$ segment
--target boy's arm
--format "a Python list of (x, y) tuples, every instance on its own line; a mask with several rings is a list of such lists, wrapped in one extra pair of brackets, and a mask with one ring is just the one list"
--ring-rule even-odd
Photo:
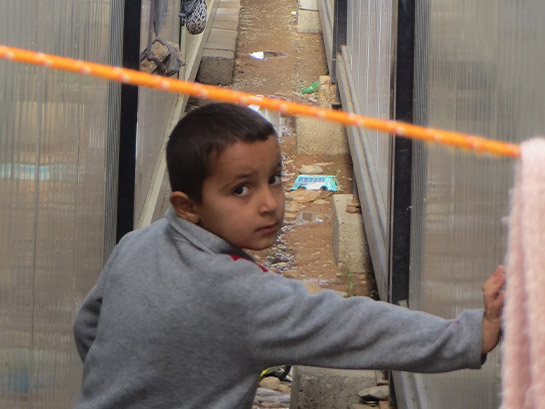
[(384, 369), (420, 372), (442, 372), (465, 368), (480, 368), (482, 363), (482, 349), (483, 310), (464, 311), (455, 318), (450, 320), (363, 297), (345, 299), (338, 294), (327, 290), (311, 296), (300, 283), (278, 277), (265, 275), (264, 280), (269, 282), (254, 286), (249, 311), (250, 332), (255, 344), (250, 346), (256, 360), (272, 365), (286, 363), (354, 369)]
[(493, 350), (499, 341), (501, 330), (501, 321), (504, 302), (504, 292), (502, 288), (505, 282), (505, 274), (503, 266), (499, 265), (492, 275), (483, 286), (483, 298), (485, 306), (485, 311), (483, 317), (483, 330), (482, 353), (486, 354)]

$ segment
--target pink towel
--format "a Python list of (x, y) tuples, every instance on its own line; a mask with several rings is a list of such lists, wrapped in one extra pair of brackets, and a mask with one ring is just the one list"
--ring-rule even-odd
[(502, 409), (526, 409), (545, 408), (545, 139), (535, 138), (521, 144), (522, 152), (512, 202), (508, 247), (506, 297), (504, 312), (504, 331), (502, 372), (503, 378), (503, 396)]

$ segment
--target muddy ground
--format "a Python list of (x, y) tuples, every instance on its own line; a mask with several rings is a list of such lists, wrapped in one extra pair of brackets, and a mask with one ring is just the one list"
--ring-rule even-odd
[[(328, 156), (295, 154), (296, 139), (295, 118), (288, 117), (280, 136), (281, 147), (284, 155), (284, 180), (286, 192), (286, 222), (275, 246), (268, 250), (253, 253), (257, 260), (272, 270), (289, 278), (303, 281), (312, 293), (326, 287), (350, 295), (376, 295), (373, 276), (361, 274), (349, 274), (335, 259), (333, 251), (332, 228), (332, 192), (299, 191), (289, 191), (302, 165), (320, 165), (327, 175), (338, 175), (341, 193), (353, 193), (352, 166), (349, 155)], [(322, 34), (297, 33), (297, 0), (242, 0), (240, 24), (233, 84), (230, 88), (268, 96), (273, 96), (307, 104), (317, 104), (315, 94), (303, 95), (300, 91), (323, 75), (327, 75), (328, 71)], [(301, 224), (298, 220), (301, 212), (312, 212), (321, 221)], [(260, 51), (272, 51), (278, 55), (261, 60), (254, 59), (249, 54)]]

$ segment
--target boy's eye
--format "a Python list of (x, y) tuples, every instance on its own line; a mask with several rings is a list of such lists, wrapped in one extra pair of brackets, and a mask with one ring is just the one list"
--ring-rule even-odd
[(237, 196), (246, 196), (248, 193), (248, 187), (244, 185), (239, 185), (241, 186), (237, 186), (234, 190), (234, 194)]
[(281, 175), (272, 175), (269, 180), (269, 184), (274, 185), (282, 184), (280, 183), (282, 182)]

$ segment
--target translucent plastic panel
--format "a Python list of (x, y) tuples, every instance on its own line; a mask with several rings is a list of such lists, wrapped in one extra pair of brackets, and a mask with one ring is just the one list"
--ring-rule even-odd
[[(352, 59), (349, 65), (357, 88), (351, 92), (358, 96), (361, 114), (384, 119), (391, 119), (391, 108), (393, 57), (393, 3), (372, 1), (366, 2), (348, 0), (347, 45)], [(365, 132), (368, 142), (367, 146), (370, 154), (374, 161), (378, 185), (374, 187), (382, 204), (383, 210), (389, 208), (389, 176), (391, 149), (391, 142), (389, 136), (377, 131), (367, 130)], [(387, 218), (386, 211), (381, 217)]]
[[(417, 123), (481, 135), (492, 138), (516, 142), (545, 131), (545, 85), (542, 79), (542, 68), (545, 63), (543, 44), (545, 40), (545, 4), (540, 0), (520, 2), (483, 0), (479, 2), (464, 0), (456, 2), (427, 0), (417, 3), (415, 95), (415, 119)], [(504, 262), (507, 234), (505, 219), (509, 210), (509, 190), (512, 186), (515, 167), (513, 160), (457, 152), (441, 147), (416, 143), (414, 151), (413, 207), (411, 249), (410, 307), (451, 318), (465, 308), (477, 308), (482, 306), (481, 286), (497, 265)], [(482, 371), (464, 371), (438, 376), (425, 377), (427, 396), (431, 407), (443, 407), (446, 401), (449, 408), (498, 408), (500, 401), (500, 371), (499, 354), (496, 350)]]
[[(174, 104), (178, 98), (176, 94), (160, 92), (144, 88), (139, 88), (137, 151), (137, 160), (135, 194), (135, 222), (139, 219), (146, 199), (161, 150), (163, 139), (169, 128), (173, 113)], [(178, 15), (180, 11), (180, 0), (163, 0), (157, 4), (164, 4), (163, 22), (160, 27), (159, 38), (179, 44), (180, 22)], [(141, 51), (147, 47), (150, 9), (150, 0), (143, 0), (142, 5), (142, 12)], [(155, 38), (154, 32), (151, 38)]]
[[(119, 87), (95, 79), (2, 61), (0, 67), (0, 408), (72, 408), (79, 387), (82, 365), (75, 351), (72, 330), (74, 315), (84, 296), (93, 284), (103, 265), (106, 215), (105, 166), (111, 150), (117, 145)], [(0, 43), (104, 63), (118, 63), (121, 48), (119, 32), (122, 20), (120, 4), (107, 1), (48, 1), (46, 7), (39, 1), (2, 0), (0, 18)]]

